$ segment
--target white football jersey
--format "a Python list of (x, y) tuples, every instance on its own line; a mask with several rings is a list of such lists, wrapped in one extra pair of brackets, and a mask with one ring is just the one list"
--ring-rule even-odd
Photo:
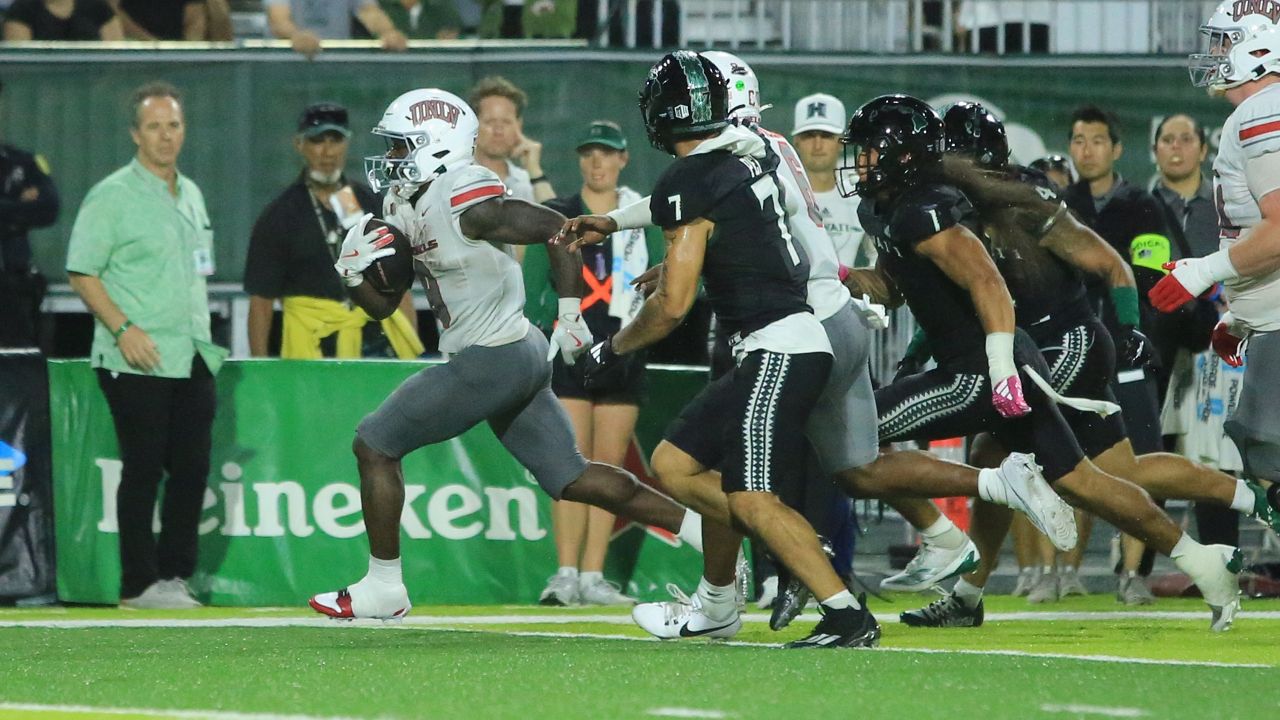
[[(1248, 98), (1237, 107), (1223, 127), (1218, 155), (1214, 163), (1215, 199), (1219, 211), (1220, 247), (1227, 248), (1244, 239), (1261, 220), (1258, 198), (1251, 192), (1246, 175), (1246, 164), (1251, 160), (1280, 150), (1280, 85), (1271, 85)], [(1234, 279), (1223, 284), (1233, 317), (1254, 331), (1263, 332), (1280, 330), (1280, 270), (1267, 275)]]
[(757, 128), (781, 161), (776, 174), (782, 184), (786, 203), (787, 223), (792, 235), (800, 241), (810, 261), (810, 273), (807, 285), (807, 301), (820, 321), (831, 317), (850, 301), (849, 291), (839, 280), (839, 262), (832, 239), (824, 228), (810, 183), (796, 152), (786, 138), (761, 127)]
[(530, 328), (523, 314), (525, 294), (520, 266), (508, 253), (486, 240), (466, 238), (459, 227), (459, 217), (469, 208), (504, 194), (506, 189), (495, 173), (478, 165), (469, 165), (448, 172), (434, 180), (413, 205), (390, 192), (384, 200), (384, 219), (406, 233), (412, 246), (415, 270), (425, 290), (440, 330), (440, 348), (442, 352), (457, 353), (472, 345), (498, 346), (521, 340)]
[(815, 193), (815, 200), (822, 218), (824, 227), (834, 243), (839, 263), (851, 268), (871, 267), (875, 265), (877, 254), (873, 239), (868, 236), (861, 226), (858, 214), (860, 200), (859, 196), (843, 197), (836, 188), (825, 192)]

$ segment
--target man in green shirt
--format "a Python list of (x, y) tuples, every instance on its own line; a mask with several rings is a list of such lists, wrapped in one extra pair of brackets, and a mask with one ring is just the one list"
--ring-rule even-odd
[[(212, 344), (205, 278), (213, 273), (212, 230), (200, 189), (176, 170), (185, 130), (180, 94), (173, 86), (151, 83), (134, 92), (131, 135), (138, 149), (135, 159), (94, 186), (82, 204), (72, 230), (66, 266), (71, 284), (97, 319), (90, 359), (113, 416), (123, 464), (117, 504), (122, 573), (121, 606), (141, 608), (198, 607), (184, 581), (194, 573), (197, 553), (197, 529), (208, 476), (215, 401), (214, 379), (227, 351)], [(151, 529), (159, 483), (167, 470), (168, 478), (161, 513), (162, 528), (158, 542)]]

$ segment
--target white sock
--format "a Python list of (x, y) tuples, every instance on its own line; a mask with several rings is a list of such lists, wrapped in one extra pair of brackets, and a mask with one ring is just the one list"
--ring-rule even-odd
[(975, 608), (982, 597), (984, 588), (973, 585), (961, 577), (956, 583), (952, 592), (968, 608)]
[(1204, 547), (1194, 540), (1188, 534), (1183, 533), (1179, 540), (1175, 545), (1170, 552), (1170, 558), (1176, 561), (1180, 558), (1185, 556), (1189, 553), (1194, 554), (1198, 548)]
[(1005, 494), (1005, 486), (999, 475), (999, 470), (987, 468), (979, 470), (978, 481), (978, 492), (980, 498), (1001, 506), (1007, 506), (1007, 500)]
[(700, 553), (703, 551), (702, 530), (702, 519), (701, 515), (687, 508), (678, 533), (678, 537), (684, 542), (692, 547)]
[(701, 600), (704, 614), (714, 620), (725, 620), (732, 616), (737, 610), (736, 599), (736, 588), (733, 583), (723, 586), (718, 586), (710, 583), (704, 576), (700, 580), (696, 593)]
[(1234, 510), (1240, 513), (1248, 515), (1252, 515), (1255, 509), (1255, 496), (1253, 492), (1246, 482), (1242, 479), (1237, 479), (1236, 484), (1235, 495), (1230, 506)]
[(858, 609), (861, 607), (856, 599), (848, 589), (845, 589), (828, 598), (821, 601), (822, 605), (830, 609), (843, 609), (847, 608)]
[(579, 574), (578, 568), (571, 566), (562, 566), (558, 568), (557, 575), (562, 577), (577, 578)]
[(579, 585), (582, 587), (588, 587), (603, 581), (603, 573), (599, 571), (584, 571), (579, 574)]
[(401, 561), (399, 557), (389, 560), (382, 560), (370, 555), (367, 577), (382, 584), (391, 585), (403, 585)]
[(967, 537), (946, 515), (940, 515), (937, 521), (920, 532), (928, 543), (946, 549), (958, 549), (964, 545)]
[[(1058, 573), (1061, 575), (1068, 575), (1077, 573), (1078, 568), (1069, 565), (1065, 565), (1058, 569)], [(1045, 572), (1048, 573), (1052, 572), (1052, 566), (1046, 566)]]

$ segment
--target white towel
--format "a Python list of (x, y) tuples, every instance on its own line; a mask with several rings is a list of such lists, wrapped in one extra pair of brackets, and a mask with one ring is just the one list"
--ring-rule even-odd
[(1105, 417), (1120, 412), (1120, 406), (1109, 401), (1063, 396), (1058, 393), (1028, 364), (1021, 367), (1036, 385), (1051, 399), (1057, 404), (1064, 405), (1085, 412), (1094, 412)]
[[(610, 316), (619, 318), (624, 326), (632, 321), (643, 305), (644, 299), (630, 283), (648, 268), (649, 260), (644, 228), (617, 231), (610, 236), (612, 260), (611, 274), (612, 278), (611, 298), (608, 311)], [(639, 193), (622, 185), (618, 190), (618, 207), (624, 207), (640, 199)]]

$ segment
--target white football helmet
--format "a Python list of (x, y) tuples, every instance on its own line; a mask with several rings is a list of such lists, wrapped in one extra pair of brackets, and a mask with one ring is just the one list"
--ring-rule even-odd
[(1234, 0), (1220, 5), (1199, 31), (1208, 38), (1208, 52), (1190, 55), (1189, 68), (1193, 85), (1221, 92), (1260, 78), (1269, 73), (1280, 73), (1280, 4), (1263, 0)]
[(409, 195), (446, 172), (472, 162), (478, 127), (475, 112), (462, 99), (451, 93), (438, 89), (417, 89), (401, 95), (390, 104), (372, 133), (385, 138), (388, 151), (382, 155), (365, 157), (365, 167), (370, 186), (376, 193), (388, 188), (402, 195)]
[(728, 99), (729, 119), (735, 121), (758, 122), (761, 118), (761, 111), (768, 107), (761, 104), (758, 78), (749, 65), (737, 56), (724, 51), (707, 51), (699, 53), (711, 61), (728, 81)]

